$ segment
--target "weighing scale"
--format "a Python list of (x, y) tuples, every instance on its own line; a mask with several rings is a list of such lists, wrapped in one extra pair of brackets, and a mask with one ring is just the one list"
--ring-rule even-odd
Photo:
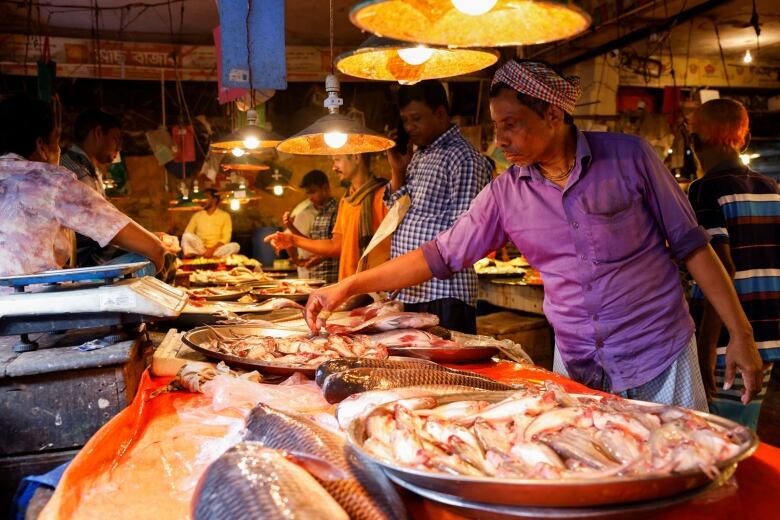
[(188, 301), (187, 293), (152, 277), (124, 278), (146, 266), (148, 261), (49, 271), (32, 274), (0, 277), (0, 286), (14, 287), (15, 293), (0, 295), (0, 336), (21, 335), (21, 342), (14, 346), (14, 352), (23, 352), (37, 349), (37, 343), (29, 339), (27, 334), (109, 326), (115, 330), (122, 325), (138, 324), (164, 317), (175, 317), (179, 315)]

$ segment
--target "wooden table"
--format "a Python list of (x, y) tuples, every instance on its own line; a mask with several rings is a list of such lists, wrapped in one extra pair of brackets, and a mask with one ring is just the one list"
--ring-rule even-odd
[(542, 285), (522, 285), (515, 283), (510, 283), (511, 279), (492, 279), (480, 278), (479, 283), (479, 293), (478, 298), (494, 305), (514, 310), (541, 315), (544, 314), (542, 309), (544, 297), (544, 290)]

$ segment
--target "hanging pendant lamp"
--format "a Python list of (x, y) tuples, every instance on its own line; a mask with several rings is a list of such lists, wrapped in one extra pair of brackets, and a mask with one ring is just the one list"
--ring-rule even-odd
[[(367, 153), (384, 151), (394, 146), (395, 142), (379, 133), (365, 127), (360, 123), (345, 115), (339, 113), (339, 108), (343, 103), (343, 99), (339, 96), (340, 92), (339, 82), (332, 68), (332, 73), (326, 77), (325, 88), (327, 96), (323, 104), (329, 113), (322, 117), (300, 132), (283, 141), (277, 146), (277, 150), (284, 153), (303, 155), (327, 155)], [(333, 0), (329, 1), (330, 24), (330, 48), (331, 68), (334, 62)]]
[(342, 54), (336, 60), (336, 66), (342, 73), (352, 76), (372, 80), (397, 81), (402, 84), (410, 84), (427, 79), (436, 79), (457, 76), (474, 72), (492, 66), (498, 59), (498, 53), (492, 50), (472, 49), (451, 49), (440, 47), (427, 47), (382, 37), (372, 36), (356, 49)]
[(267, 131), (257, 125), (258, 113), (253, 109), (247, 110), (247, 125), (233, 132), (224, 138), (210, 144), (213, 151), (225, 153), (232, 152), (234, 156), (239, 157), (243, 156), (248, 151), (264, 148), (272, 148), (279, 144), (284, 138), (276, 133)]
[(454, 47), (483, 47), (512, 46), (545, 43), (572, 37), (585, 31), (591, 23), (591, 17), (572, 0), (363, 0), (350, 11), (350, 18), (354, 25), (375, 35), (424, 44)]

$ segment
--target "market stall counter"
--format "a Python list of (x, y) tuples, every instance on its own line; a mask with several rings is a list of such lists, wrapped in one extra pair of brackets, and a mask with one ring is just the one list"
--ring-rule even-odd
[[(160, 392), (172, 379), (155, 377), (145, 372), (134, 403), (99, 431), (80, 452), (66, 472), (41, 518), (189, 518), (198, 481), (210, 463), (240, 439), (245, 417), (258, 399), (258, 393), (248, 395), (234, 388), (213, 388), (205, 393)], [(780, 449), (761, 443), (754, 455), (740, 464), (733, 478), (713, 491), (708, 491), (683, 504), (650, 513), (652, 518), (687, 519), (731, 518), (747, 514), (751, 518), (774, 518), (776, 509), (774, 498), (780, 491)], [(277, 390), (269, 385), (262, 398), (268, 406), (282, 405), (328, 421), (328, 407), (315, 383), (296, 376)], [(505, 361), (458, 367), (508, 383), (549, 380), (556, 382), (568, 392), (593, 393), (586, 387), (540, 368)], [(410, 517), (454, 520), (465, 517), (439, 504), (425, 500), (411, 493), (402, 492)]]

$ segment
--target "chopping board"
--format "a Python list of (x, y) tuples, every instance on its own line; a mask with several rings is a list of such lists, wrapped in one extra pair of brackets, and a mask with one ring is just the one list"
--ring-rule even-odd
[(175, 376), (184, 364), (190, 363), (201, 364), (205, 366), (215, 367), (216, 363), (210, 361), (207, 357), (184, 344), (181, 339), (184, 332), (179, 332), (175, 329), (170, 329), (160, 344), (155, 351), (153, 355), (151, 367), (152, 374), (156, 376)]

